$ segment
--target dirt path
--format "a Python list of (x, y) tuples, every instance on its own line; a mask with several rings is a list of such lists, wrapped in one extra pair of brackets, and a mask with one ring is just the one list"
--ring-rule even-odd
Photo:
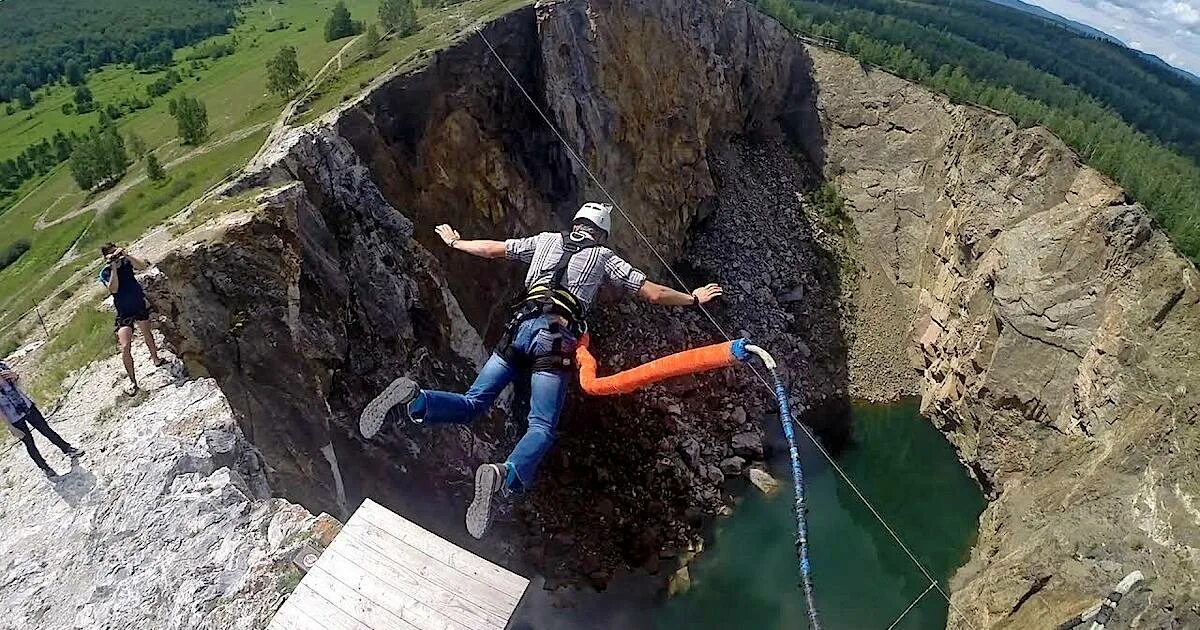
[[(45, 220), (45, 211), (35, 223), (35, 229), (41, 231), (91, 212), (99, 213), (108, 209), (121, 197), (135, 186), (144, 182), (147, 178), (144, 173), (127, 179), (106, 192), (94, 202), (77, 209), (63, 216), (50, 221)], [(265, 127), (267, 123), (260, 123), (233, 132), (217, 141), (205, 144), (165, 164), (164, 168), (170, 169), (225, 145), (243, 140)]]
[[(262, 158), (267, 151), (288, 129), (287, 123), (294, 115), (301, 102), (318, 86), (335, 62), (339, 73), (343, 67), (342, 56), (364, 35), (360, 34), (343, 45), (322, 67), (313, 77), (303, 91), (284, 108), (258, 152), (246, 165), (249, 170), (262, 165)], [(35, 222), (35, 229), (41, 231), (91, 212), (100, 213), (108, 209), (128, 191), (146, 180), (146, 174), (139, 174), (120, 183), (92, 203), (79, 208), (53, 220), (46, 220), (46, 216), (53, 205), (42, 213)], [(232, 142), (243, 140), (264, 127), (266, 122), (238, 130), (215, 142), (205, 144), (165, 164), (164, 168), (172, 168)], [(67, 261), (73, 258), (73, 248), (62, 260)], [(40, 186), (13, 206), (17, 206), (40, 188)]]
[[(265, 166), (268, 152), (290, 129), (288, 123), (304, 99), (308, 97), (336, 62), (338, 72), (343, 68), (342, 56), (364, 35), (359, 34), (341, 47), (314, 76), (304, 90), (284, 108), (258, 152), (247, 164), (244, 170), (252, 170)], [(158, 251), (171, 242), (170, 227), (186, 221), (192, 211), (223, 193), (232, 183), (224, 180), (211, 188), (169, 219), (145, 234), (139, 240), (137, 244)], [(44, 220), (49, 208), (41, 214), (35, 223), (35, 229), (42, 230), (91, 212), (96, 216), (113, 205), (121, 196), (147, 178), (142, 174), (119, 184), (94, 202), (51, 221)], [(56, 291), (69, 287), (83, 287), (47, 316), (53, 318), (56, 325), (65, 322), (68, 315), (95, 296), (99, 291), (82, 281), (92, 273), (92, 269), (84, 269), (74, 274), (60, 285)], [(268, 123), (261, 123), (234, 132), (215, 142), (202, 146), (167, 163), (165, 167), (172, 168), (225, 144), (242, 140), (265, 127)], [(55, 265), (55, 271), (75, 261), (82, 255), (76, 250), (78, 240)], [(44, 182), (12, 207), (21, 203), (45, 184)], [(28, 313), (19, 320), (23, 322), (32, 314)], [(53, 274), (47, 273), (40, 281), (48, 279)]]
[(259, 151), (248, 161), (245, 170), (250, 172), (259, 171), (274, 159), (274, 154), (270, 152), (271, 148), (283, 145), (281, 140), (290, 130), (289, 122), (295, 114), (301, 103), (309, 97), (322, 80), (332, 65), (336, 62), (338, 73), (343, 69), (342, 58), (345, 52), (364, 35), (361, 34), (353, 38), (339, 49), (322, 67), (313, 77), (305, 88), (292, 100), (285, 107), (277, 119)]

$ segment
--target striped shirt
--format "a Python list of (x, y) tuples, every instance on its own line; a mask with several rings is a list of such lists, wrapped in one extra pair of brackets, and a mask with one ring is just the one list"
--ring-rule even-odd
[[(601, 286), (607, 283), (635, 295), (647, 280), (646, 274), (632, 266), (607, 247), (597, 246), (579, 252), (571, 258), (564, 276), (563, 284), (579, 301), (585, 312), (591, 310)], [(524, 285), (528, 289), (553, 277), (555, 267), (563, 253), (563, 235), (555, 232), (544, 232), (530, 237), (505, 240), (506, 258), (530, 264)]]
[[(30, 409), (34, 406), (32, 402), (16, 384), (0, 378), (0, 416), (10, 424), (18, 423), (27, 415)], [(0, 371), (7, 371), (11, 368), (0, 360)]]

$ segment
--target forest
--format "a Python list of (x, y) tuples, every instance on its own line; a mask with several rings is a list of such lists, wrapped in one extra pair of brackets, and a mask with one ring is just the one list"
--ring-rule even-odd
[(14, 101), (23, 108), (32, 105), (31, 92), (61, 79), (76, 85), (83, 83), (87, 72), (110, 63), (129, 62), (142, 69), (169, 64), (173, 50), (226, 31), (235, 23), (236, 0), (57, 0), (3, 0), (0, 4), (0, 29), (4, 34), (4, 46), (0, 48), (0, 101)]
[(1200, 262), (1200, 123), (1195, 114), (1200, 108), (1200, 86), (1111, 42), (1083, 36), (1041, 18), (982, 0), (754, 0), (759, 7), (795, 32), (830, 39), (841, 49), (868, 63), (931, 87), (956, 101), (980, 104), (1007, 113), (1023, 126), (1044, 125), (1075, 149), (1085, 161), (1118, 182), (1155, 215), (1185, 254)]

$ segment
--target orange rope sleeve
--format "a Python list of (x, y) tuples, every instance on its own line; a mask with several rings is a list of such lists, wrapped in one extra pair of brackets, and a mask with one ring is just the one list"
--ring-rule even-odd
[(644, 386), (674, 377), (703, 372), (732, 365), (738, 362), (733, 351), (733, 342), (726, 342), (685, 351), (667, 356), (619, 373), (603, 377), (597, 376), (598, 362), (588, 349), (589, 337), (585, 334), (580, 341), (576, 350), (576, 359), (579, 369), (579, 381), (584, 392), (590, 395), (601, 396), (630, 393)]

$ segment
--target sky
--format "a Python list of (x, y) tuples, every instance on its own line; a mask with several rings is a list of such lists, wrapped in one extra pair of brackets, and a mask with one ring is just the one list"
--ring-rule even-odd
[(1060, 15), (1083, 23), (1110, 34), (1133, 48), (1154, 54), (1174, 65), (1200, 76), (1200, 0), (1025, 0)]

